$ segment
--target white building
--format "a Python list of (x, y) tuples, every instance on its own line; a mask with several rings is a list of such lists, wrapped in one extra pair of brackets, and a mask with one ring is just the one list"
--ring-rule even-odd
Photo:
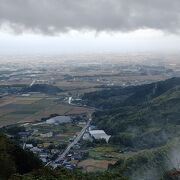
[(93, 138), (98, 140), (99, 139), (105, 139), (108, 144), (109, 139), (111, 136), (106, 134), (104, 131), (105, 130), (90, 130), (89, 132), (90, 134)]
[(57, 124), (68, 123), (72, 121), (70, 116), (57, 116), (52, 118), (51, 118), (47, 120), (46, 121), (47, 124)]

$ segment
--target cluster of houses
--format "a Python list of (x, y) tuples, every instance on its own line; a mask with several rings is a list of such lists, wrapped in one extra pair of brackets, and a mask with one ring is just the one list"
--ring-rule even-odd
[[(33, 135), (35, 133), (37, 133), (35, 129), (25, 129), (27, 130), (18, 133), (19, 138), (20, 136), (20, 141), (23, 148), (23, 149), (28, 150), (34, 153), (35, 154), (37, 154), (40, 159), (45, 163), (46, 163), (50, 160), (53, 159), (55, 155), (61, 153), (61, 149), (60, 151), (57, 147), (49, 148), (48, 146), (50, 145), (45, 143), (41, 144), (37, 144), (32, 142), (30, 144), (28, 141), (29, 137)], [(39, 136), (43, 138), (48, 138), (53, 136), (53, 132), (49, 132), (47, 133), (40, 133)]]
[[(21, 144), (23, 148), (32, 152), (38, 156), (45, 164), (49, 162), (53, 162), (52, 165), (53, 167), (62, 166), (69, 169), (74, 169), (76, 166), (77, 165), (69, 162), (72, 161), (79, 161), (82, 159), (83, 155), (83, 154), (80, 150), (80, 145), (78, 144), (74, 145), (73, 150), (67, 155), (66, 159), (62, 162), (55, 162), (56, 159), (59, 154), (63, 153), (63, 150), (65, 149), (61, 148), (59, 150), (58, 146), (54, 146), (50, 148), (49, 149), (49, 145), (44, 145), (46, 144), (50, 144), (45, 142), (38, 144), (33, 142), (33, 138), (32, 141), (30, 140), (33, 135), (34, 134), (43, 139), (46, 138), (50, 138), (54, 136), (54, 133), (50, 131), (50, 132), (43, 133), (39, 133), (39, 130), (35, 128), (32, 128), (36, 125), (40, 125), (38, 124), (33, 125), (33, 126), (29, 128), (30, 127), (27, 128), (23, 131), (18, 133), (18, 134), (20, 138)], [(52, 125), (55, 125), (63, 123), (72, 122), (72, 120), (70, 116), (57, 116), (48, 119), (43, 122), (40, 122), (40, 124), (44, 123)], [(74, 137), (73, 137), (69, 139), (69, 141), (70, 143), (72, 139), (73, 140)]]
[(55, 160), (59, 154), (60, 154), (64, 151), (56, 148), (52, 148), (52, 149), (36, 146), (33, 146), (33, 144), (25, 144), (23, 148), (29, 150), (35, 154), (39, 155), (37, 156), (43, 161), (41, 162), (47, 163), (51, 161), (52, 161), (52, 164), (51, 164), (55, 169), (58, 166), (62, 166), (68, 169), (73, 169), (77, 166), (76, 165), (75, 163), (72, 163), (72, 161), (81, 161), (84, 156), (84, 152), (80, 151), (80, 146), (81, 145), (77, 144), (72, 148), (74, 149), (70, 151), (66, 158), (61, 162), (56, 162)]
[[(53, 132), (42, 133), (38, 133), (36, 128), (26, 128), (26, 130), (22, 132), (17, 133), (20, 137), (23, 148), (32, 152), (35, 154), (37, 154), (40, 159), (45, 163), (52, 162), (52, 164), (51, 164), (53, 167), (62, 166), (68, 169), (74, 169), (77, 165), (77, 164), (73, 162), (78, 161), (78, 162), (85, 158), (87, 152), (81, 151), (81, 148), (79, 143), (75, 144), (68, 154), (62, 162), (56, 162), (56, 160), (59, 154), (63, 153), (64, 149), (58, 148), (58, 146), (54, 146), (50, 148), (49, 146), (44, 146), (45, 142), (42, 144), (37, 144), (30, 141), (26, 141), (34, 134), (38, 134), (39, 137), (44, 138), (50, 138), (54, 136)], [(82, 139), (91, 141), (104, 139), (107, 143), (108, 143), (111, 136), (106, 134), (104, 130), (97, 130), (95, 126), (90, 126), (86, 131), (84, 134)], [(39, 123), (44, 123), (52, 125), (55, 125), (63, 123), (72, 122), (72, 120), (70, 116), (58, 116), (47, 119), (46, 121)], [(86, 122), (79, 122), (80, 126), (86, 124)], [(71, 142), (71, 139), (69, 139), (69, 142)]]
[(52, 160), (57, 154), (61, 153), (60, 150), (59, 150), (55, 148), (51, 149), (45, 148), (41, 148), (37, 146), (33, 146), (32, 144), (25, 144), (23, 148), (29, 150), (35, 154), (39, 155), (37, 156), (43, 161), (41, 162), (47, 163), (47, 162)]
[(80, 150), (80, 145), (78, 144), (77, 143), (74, 147), (63, 160), (57, 161), (53, 161), (51, 164), (51, 166), (55, 168), (59, 166), (62, 166), (66, 168), (67, 169), (73, 170), (76, 166), (77, 167), (78, 162), (85, 158), (86, 154), (86, 153)]

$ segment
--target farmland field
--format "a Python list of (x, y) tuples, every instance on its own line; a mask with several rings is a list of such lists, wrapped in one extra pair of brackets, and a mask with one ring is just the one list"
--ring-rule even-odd
[[(33, 125), (31, 124), (28, 125), (28, 128), (34, 129), (37, 132), (33, 134), (31, 138), (39, 140), (50, 144), (51, 143), (55, 144), (68, 143), (70, 138), (73, 138), (82, 128), (81, 126), (75, 125), (71, 123), (60, 124), (58, 125), (42, 123), (43, 124), (39, 123)], [(45, 138), (47, 137), (41, 137), (40, 134), (43, 134), (48, 133), (51, 132), (53, 133), (53, 136), (51, 137)]]
[(93, 159), (100, 160), (115, 160), (121, 157), (121, 154), (120, 154), (118, 149), (117, 148), (110, 145), (100, 145), (94, 148), (90, 148), (88, 151), (89, 153), (89, 157)]
[(82, 167), (85, 171), (89, 172), (98, 171), (103, 171), (107, 170), (109, 164), (113, 164), (117, 161), (100, 160), (88, 159), (84, 160), (79, 163), (78, 162), (78, 167)]
[(18, 96), (20, 95), (15, 96), (15, 95), (7, 97), (4, 97), (0, 99), (0, 127), (7, 125), (18, 123), (29, 122), (40, 121), (42, 117), (47, 117), (51, 114), (55, 114), (55, 113), (60, 115), (77, 114), (85, 113), (89, 111), (89, 109), (81, 107), (77, 107), (66, 104), (63, 104), (59, 102), (57, 102), (58, 98), (55, 96), (46, 95), (38, 93), (36, 94), (32, 94), (27, 97), (25, 96)]

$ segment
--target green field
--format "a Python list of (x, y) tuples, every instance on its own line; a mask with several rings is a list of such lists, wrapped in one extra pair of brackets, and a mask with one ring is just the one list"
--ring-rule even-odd
[(110, 145), (97, 145), (96, 147), (92, 148), (91, 147), (88, 151), (89, 153), (89, 157), (93, 159), (100, 160), (116, 160), (122, 156), (119, 151), (118, 148), (115, 147)]

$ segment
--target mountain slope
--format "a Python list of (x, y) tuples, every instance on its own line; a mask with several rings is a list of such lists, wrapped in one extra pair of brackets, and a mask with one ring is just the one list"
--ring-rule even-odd
[[(178, 85), (179, 83), (179, 79), (174, 78), (163, 82), (158, 82), (156, 87), (158, 86), (157, 90), (153, 94), (147, 89), (147, 93), (143, 94), (142, 91), (144, 92), (146, 88), (144, 86), (132, 95), (127, 98), (122, 104), (118, 106), (113, 109), (109, 109), (97, 112), (93, 115), (95, 116), (93, 123), (101, 129), (104, 129), (107, 133), (112, 135), (109, 143), (133, 147), (134, 148), (140, 148), (140, 149), (160, 146), (165, 144), (173, 138), (179, 136), (180, 134), (180, 89)], [(148, 101), (146, 97), (150, 97)], [(138, 103), (142, 101), (142, 104)], [(137, 99), (141, 99), (138, 101)]]
[(100, 108), (105, 109), (112, 109), (116, 108), (120, 106), (132, 106), (144, 103), (154, 98), (159, 96), (164, 93), (173, 88), (180, 85), (180, 79), (179, 77), (175, 77), (170, 79), (149, 84), (142, 85), (136, 86), (131, 86), (123, 88), (121, 87), (114, 87), (110, 89), (106, 90), (88, 93), (84, 95), (83, 99), (86, 104)]
[(17, 173), (18, 173), (22, 174), (27, 173), (35, 169), (42, 167), (41, 164), (40, 160), (35, 157), (32, 153), (24, 151), (18, 146), (11, 141), (7, 139), (4, 135), (0, 135), (0, 179), (8, 179), (12, 174)]
[[(119, 102), (119, 98), (122, 94), (123, 89), (119, 90), (122, 93), (116, 93), (117, 100), (114, 95), (114, 89), (108, 90), (105, 92), (107, 97), (102, 104), (95, 103), (96, 105), (105, 108), (100, 111), (98, 111), (94, 114), (93, 123), (99, 129), (104, 129), (107, 133), (112, 135), (109, 143), (120, 148), (125, 155), (115, 164), (109, 167), (111, 171), (120, 172), (126, 176), (136, 179), (160, 179), (167, 169), (175, 167), (178, 162), (180, 142), (179, 143), (180, 131), (180, 93), (179, 78), (174, 78), (164, 81), (135, 87), (127, 97)], [(100, 100), (102, 96), (98, 98), (94, 98)], [(149, 178), (149, 173), (152, 175)], [(110, 105), (112, 101), (112, 107)]]

